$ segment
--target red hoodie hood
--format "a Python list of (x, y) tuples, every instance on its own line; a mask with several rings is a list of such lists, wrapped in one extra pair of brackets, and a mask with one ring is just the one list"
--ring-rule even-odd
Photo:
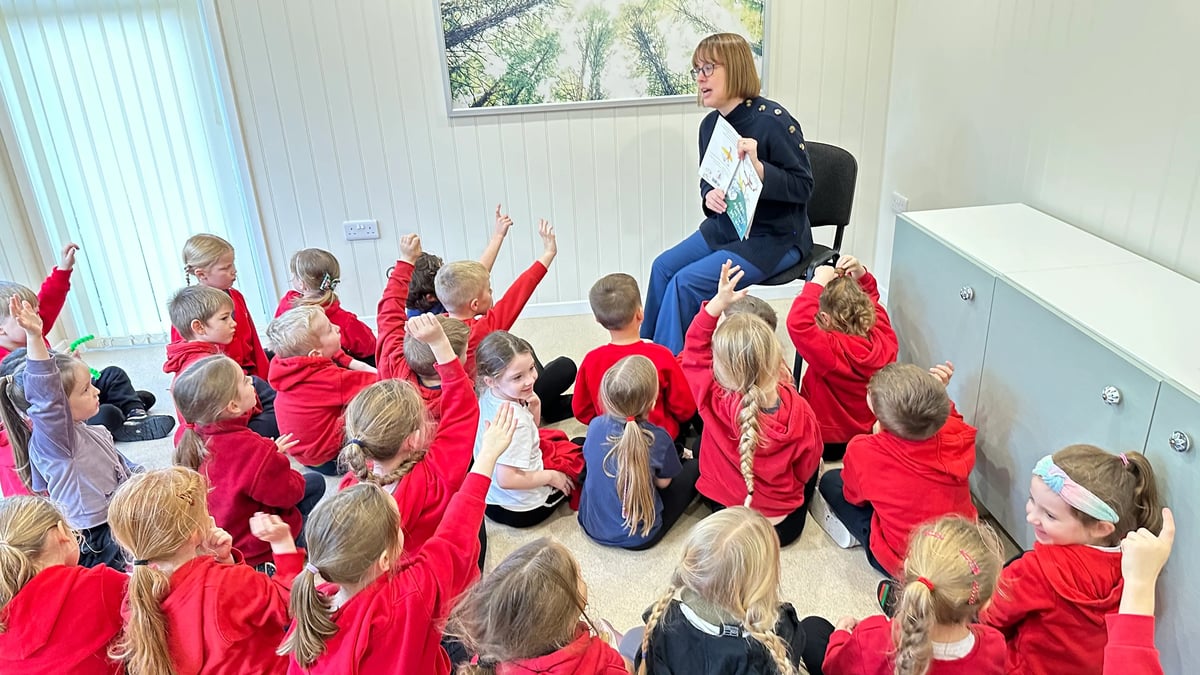
[(908, 441), (883, 430), (879, 435), (881, 442), (885, 439), (894, 459), (918, 475), (933, 482), (955, 485), (961, 485), (968, 479), (976, 460), (975, 447), (976, 429), (952, 415), (940, 431), (932, 438), (920, 441)]
[(565, 647), (547, 655), (513, 663), (499, 664), (496, 668), (497, 675), (546, 675), (550, 674), (607, 675), (617, 675), (627, 673), (623, 659), (616, 650), (601, 639), (581, 628), (581, 634), (576, 640)]
[(898, 353), (895, 337), (881, 335), (881, 328), (873, 327), (866, 337), (831, 331), (827, 333), (837, 337), (830, 341), (830, 349), (840, 357), (839, 362), (845, 365), (855, 380), (869, 380), (877, 371), (896, 360)]
[[(120, 609), (127, 577), (111, 570), (93, 570), (77, 566), (56, 565), (39, 572), (13, 599), (0, 614), (7, 628), (0, 639), (0, 664), (29, 660), (40, 662), (44, 659), (53, 659), (68, 671), (98, 649), (103, 649), (120, 631), (122, 622)], [(89, 610), (81, 612), (80, 603), (87, 600)]]
[(184, 341), (169, 344), (166, 348), (167, 358), (163, 367), (163, 372), (178, 375), (189, 365), (196, 361), (206, 357), (222, 353), (220, 346), (216, 344), (197, 341)]
[(1036, 542), (1034, 548), (1037, 554), (1034, 559), (1044, 576), (1057, 594), (1072, 604), (1112, 611), (1118, 607), (1123, 588), (1123, 581), (1121, 573), (1121, 556), (1119, 552), (1106, 551), (1084, 545), (1045, 545)]
[(312, 379), (317, 372), (332, 368), (341, 368), (332, 359), (319, 356), (305, 356), (283, 357), (276, 356), (270, 363), (269, 384), (278, 392), (288, 391)]

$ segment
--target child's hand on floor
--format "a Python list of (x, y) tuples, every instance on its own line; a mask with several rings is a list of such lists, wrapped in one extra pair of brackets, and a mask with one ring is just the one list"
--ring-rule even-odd
[(210, 526), (198, 548), (198, 555), (211, 555), (218, 563), (233, 564), (232, 549), (233, 540), (230, 534), (216, 525), (214, 519), (210, 517)]
[(60, 261), (57, 268), (64, 271), (69, 271), (73, 269), (76, 261), (76, 252), (80, 249), (79, 245), (73, 242), (68, 242), (62, 249)]
[(249, 522), (251, 534), (260, 540), (270, 543), (273, 553), (291, 553), (296, 551), (295, 542), (289, 525), (277, 515), (256, 512)]
[(9, 313), (32, 341), (36, 337), (39, 342), (42, 336), (43, 326), (42, 319), (30, 303), (24, 301), (17, 295), (12, 295), (9, 300)]
[(539, 219), (538, 232), (543, 242), (544, 250), (542, 255), (539, 259), (547, 268), (557, 255), (557, 241), (554, 227), (549, 222), (544, 219)]
[(836, 265), (836, 270), (841, 270), (847, 275), (856, 280), (860, 279), (866, 272), (865, 267), (855, 257), (848, 255), (841, 255)]
[(293, 434), (289, 433), (277, 437), (274, 442), (275, 442), (278, 452), (286, 454), (288, 450), (296, 446), (299, 442), (299, 440), (293, 438)]
[(471, 470), (476, 473), (491, 477), (494, 471), (496, 462), (500, 455), (511, 445), (516, 426), (514, 412), (510, 403), (505, 402), (499, 408), (494, 419), (485, 423), (485, 430), (481, 440), (480, 450)]
[(819, 265), (814, 271), (811, 282), (823, 287), (832, 281), (837, 278), (838, 274), (836, 268), (826, 265)]
[(415, 234), (406, 234), (401, 237), (399, 242), (400, 252), (400, 259), (413, 265), (423, 252), (419, 235)]
[(706, 306), (707, 313), (714, 317), (720, 317), (729, 306), (739, 299), (747, 295), (748, 290), (736, 291), (737, 285), (744, 276), (744, 271), (738, 266), (734, 265), (728, 258), (722, 266), (718, 280), (718, 288), (716, 293)]
[(508, 214), (502, 214), (501, 209), (501, 205), (497, 203), (495, 215), (495, 227), (493, 236), (503, 239), (507, 234), (514, 223)]
[(928, 370), (943, 386), (948, 386), (954, 372), (954, 367), (952, 363), (948, 361), (944, 363), (935, 365)]

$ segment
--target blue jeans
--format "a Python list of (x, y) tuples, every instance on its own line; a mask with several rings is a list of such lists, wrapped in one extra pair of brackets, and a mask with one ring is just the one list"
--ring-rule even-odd
[(797, 263), (801, 258), (799, 249), (793, 247), (782, 258), (775, 269), (764, 272), (742, 258), (727, 251), (710, 249), (698, 230), (678, 244), (659, 255), (653, 262), (645, 304), (641, 336), (669, 348), (676, 356), (683, 350), (685, 333), (704, 300), (709, 299), (716, 293), (720, 268), (728, 258), (745, 272), (739, 287), (753, 285)]

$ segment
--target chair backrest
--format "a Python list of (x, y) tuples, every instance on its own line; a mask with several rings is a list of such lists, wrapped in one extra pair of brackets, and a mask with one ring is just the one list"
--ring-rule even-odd
[(857, 176), (857, 162), (853, 155), (844, 149), (833, 145), (807, 140), (805, 144), (809, 158), (814, 182), (812, 194), (807, 205), (808, 218), (812, 227), (829, 226), (847, 226), (850, 221)]

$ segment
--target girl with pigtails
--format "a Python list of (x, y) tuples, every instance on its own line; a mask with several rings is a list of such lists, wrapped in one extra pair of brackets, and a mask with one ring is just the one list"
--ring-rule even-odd
[(585, 532), (600, 544), (635, 550), (645, 550), (659, 543), (695, 498), (698, 467), (696, 459), (680, 463), (672, 438), (666, 430), (647, 421), (660, 392), (657, 368), (646, 356), (634, 355), (619, 360), (603, 374), (599, 391), (604, 413), (591, 420), (583, 447), (584, 458), (588, 466), (588, 480), (583, 483), (578, 519)]
[(291, 289), (281, 299), (274, 316), (278, 317), (294, 307), (309, 305), (322, 308), (329, 321), (340, 329), (341, 345), (343, 350), (355, 359), (374, 366), (377, 341), (374, 332), (353, 313), (343, 308), (336, 292), (341, 273), (339, 261), (331, 252), (317, 248), (307, 248), (294, 253), (289, 263)]
[(703, 420), (697, 489), (714, 510), (743, 504), (763, 514), (775, 528), (782, 546), (794, 542), (803, 532), (808, 504), (814, 492), (823, 447), (820, 428), (810, 405), (788, 384), (780, 381), (781, 348), (774, 334), (764, 321), (753, 314), (736, 314), (717, 326), (719, 316), (747, 292), (735, 290), (744, 272), (728, 260), (722, 267), (717, 294), (703, 306), (688, 329), (681, 364)]
[(1005, 639), (998, 630), (975, 622), (981, 609), (993, 598), (1002, 566), (1000, 541), (991, 529), (958, 516), (948, 516), (915, 529), (904, 562), (899, 599), (894, 618), (877, 615), (858, 621), (848, 616), (840, 619), (831, 637), (823, 666), (825, 675), (1003, 675), (1005, 671)]

